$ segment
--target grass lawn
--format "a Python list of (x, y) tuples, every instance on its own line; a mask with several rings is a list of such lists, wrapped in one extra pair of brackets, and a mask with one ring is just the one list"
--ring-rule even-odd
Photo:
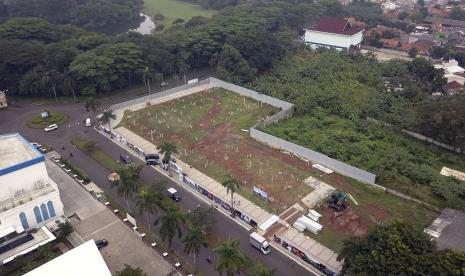
[(297, 116), (281, 121), (266, 128), (266, 132), (281, 138), (320, 152), (329, 156), (373, 173), (377, 175), (376, 182), (382, 185), (407, 194), (439, 207), (448, 206), (454, 208), (465, 209), (465, 205), (460, 196), (463, 191), (463, 183), (443, 177), (438, 174), (443, 166), (465, 172), (465, 156), (456, 154), (439, 148), (433, 145), (424, 143), (404, 135), (379, 123), (366, 120), (352, 121), (320, 111), (314, 111), (312, 114)]
[[(179, 148), (180, 158), (219, 182), (223, 181), (226, 175), (231, 174), (243, 183), (239, 193), (265, 209), (279, 213), (312, 191), (311, 187), (303, 183), (303, 180), (312, 174), (312, 168), (304, 162), (293, 158), (258, 142), (249, 137), (248, 129), (265, 118), (277, 112), (276, 108), (226, 90), (217, 88), (184, 97), (161, 104), (148, 107), (134, 112), (126, 112), (121, 124), (125, 127), (157, 145), (166, 140), (176, 143)], [(265, 202), (252, 194), (252, 186), (259, 186), (267, 192), (272, 202)]]
[(71, 141), (71, 142), (84, 152), (94, 159), (104, 167), (113, 172), (118, 169), (123, 168), (123, 165), (114, 160), (112, 157), (107, 154), (97, 146), (91, 151), (86, 150), (84, 145), (90, 141), (86, 139), (78, 136), (75, 136)]
[(35, 115), (27, 122), (27, 126), (31, 128), (36, 128), (38, 129), (47, 127), (48, 125), (55, 124), (61, 124), (65, 123), (68, 119), (67, 115), (65, 113), (59, 112), (49, 112), (49, 117), (47, 118), (42, 118), (40, 114)]
[(210, 17), (218, 12), (214, 10), (207, 10), (198, 5), (195, 5), (191, 3), (178, 0), (144, 0), (144, 13), (153, 17), (156, 14), (162, 14), (165, 18), (162, 23), (167, 27), (171, 25), (173, 21), (179, 18), (183, 19), (187, 22), (189, 20), (194, 16)]

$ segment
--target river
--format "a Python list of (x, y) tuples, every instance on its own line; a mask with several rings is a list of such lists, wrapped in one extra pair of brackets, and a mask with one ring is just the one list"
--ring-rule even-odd
[(144, 35), (149, 34), (154, 30), (156, 26), (154, 22), (151, 18), (151, 17), (142, 13), (139, 14), (141, 15), (139, 16), (144, 17), (144, 21), (140, 23), (139, 27), (134, 29), (128, 30), (131, 31), (137, 32)]

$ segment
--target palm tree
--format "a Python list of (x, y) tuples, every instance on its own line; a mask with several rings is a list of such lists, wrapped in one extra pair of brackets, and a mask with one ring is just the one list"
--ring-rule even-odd
[(118, 195), (124, 197), (126, 200), (127, 207), (129, 212), (130, 212), (129, 200), (138, 189), (138, 186), (135, 178), (133, 174), (127, 169), (122, 168), (116, 170), (116, 173), (120, 176), (120, 180), (116, 182), (113, 182), (113, 187), (116, 186)]
[(206, 238), (201, 229), (202, 228), (196, 227), (190, 227), (190, 233), (183, 239), (184, 247), (184, 252), (187, 254), (193, 254), (194, 260), (194, 266), (195, 264), (196, 256), (199, 252), (201, 246), (206, 247), (208, 243), (207, 242)]
[(88, 113), (91, 109), (95, 115), (96, 111), (97, 112), (101, 105), (101, 102), (100, 102), (96, 99), (94, 97), (91, 97), (87, 98), (85, 103), (85, 107)]
[(168, 209), (165, 215), (157, 219), (154, 224), (156, 225), (160, 224), (160, 234), (163, 240), (168, 239), (170, 249), (172, 244), (172, 240), (174, 237), (176, 232), (178, 233), (178, 237), (181, 237), (182, 233), (181, 228), (181, 223), (184, 223), (186, 220), (185, 216), (176, 206)]
[(226, 188), (227, 189), (227, 193), (231, 192), (231, 211), (232, 215), (234, 215), (234, 211), (233, 202), (234, 204), (233, 197), (234, 193), (238, 190), (241, 184), (237, 179), (230, 175), (226, 177), (225, 181), (222, 182), (222, 186)]
[(112, 134), (110, 122), (111, 122), (111, 119), (116, 119), (116, 115), (115, 114), (114, 115), (112, 110), (105, 110), (102, 115), (101, 120), (103, 124), (108, 123), (109, 128), (110, 132), (110, 136), (112, 139)]
[(175, 143), (169, 142), (163, 142), (161, 145), (157, 146), (157, 148), (160, 152), (160, 153), (164, 155), (163, 160), (164, 163), (169, 163), (170, 158), (171, 160), (171, 155), (177, 153), (178, 153), (177, 145)]
[(275, 273), (275, 271), (276, 270), (272, 269), (271, 270), (262, 264), (260, 263), (256, 263), (254, 266), (254, 267), (249, 275), (252, 276), (273, 276)]
[(139, 213), (140, 214), (145, 213), (146, 215), (147, 223), (149, 230), (150, 233), (151, 231), (151, 224), (149, 219), (149, 215), (153, 215), (157, 211), (157, 207), (156, 209), (158, 199), (157, 195), (146, 187), (143, 187), (137, 196), (136, 207)]
[(54, 70), (50, 70), (52, 71), (47, 71), (42, 77), (41, 81), (44, 88), (46, 88), (50, 85), (54, 94), (55, 99), (57, 102), (57, 94), (56, 89), (58, 74), (59, 73)]
[(76, 84), (74, 80), (70, 75), (69, 73), (65, 72), (63, 76), (63, 84), (64, 88), (71, 91), (72, 93), (73, 99), (73, 103), (76, 103), (75, 88)]
[(220, 256), (215, 266), (215, 269), (221, 276), (225, 270), (228, 276), (232, 276), (235, 272), (239, 272), (240, 268), (244, 265), (245, 259), (239, 252), (237, 248), (238, 244), (239, 244), (238, 240), (232, 240), (223, 243), (213, 250)]
[(150, 79), (152, 78), (153, 74), (152, 70), (147, 66), (146, 66), (143, 71), (144, 83), (146, 79), (146, 84), (148, 88), (148, 92), (151, 93)]

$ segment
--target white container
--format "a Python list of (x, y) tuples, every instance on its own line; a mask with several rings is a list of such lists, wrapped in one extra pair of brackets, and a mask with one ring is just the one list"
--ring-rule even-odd
[(318, 222), (319, 218), (323, 216), (322, 215), (312, 209), (310, 210), (309, 211), (307, 215), (309, 218), (316, 222)]

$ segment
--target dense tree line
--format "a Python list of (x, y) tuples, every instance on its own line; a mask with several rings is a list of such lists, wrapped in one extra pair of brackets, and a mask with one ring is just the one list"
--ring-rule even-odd
[(435, 245), (426, 234), (408, 224), (397, 222), (384, 226), (378, 226), (365, 237), (346, 241), (339, 258), (345, 260), (341, 274), (345, 275), (465, 275), (465, 253), (449, 250), (445, 250), (437, 251)]
[(32, 17), (12, 18), (0, 25), (0, 75), (2, 80), (0, 89), (8, 89), (10, 95), (56, 96), (61, 95), (91, 95), (114, 90), (148, 79), (159, 79), (168, 74), (175, 74), (183, 78), (189, 70), (211, 66), (218, 67), (221, 76), (240, 83), (254, 79), (256, 75), (269, 69), (288, 52), (295, 48), (292, 41), (292, 31), (328, 12), (334, 0), (313, 4), (302, 3), (299, 7), (286, 2), (277, 2), (273, 4), (254, 3), (227, 8), (219, 15), (208, 21), (202, 21), (197, 25), (178, 24), (172, 28), (160, 34), (146, 36), (135, 33), (128, 33), (117, 36), (108, 36), (89, 32), (71, 25), (54, 25), (44, 20)]
[(46, 20), (51, 23), (58, 24), (73, 24), (91, 30), (105, 30), (112, 26), (125, 25), (136, 22), (141, 20), (139, 12), (143, 4), (142, 0), (47, 0), (0, 0), (0, 17), (8, 18), (13, 17), (38, 17)]

